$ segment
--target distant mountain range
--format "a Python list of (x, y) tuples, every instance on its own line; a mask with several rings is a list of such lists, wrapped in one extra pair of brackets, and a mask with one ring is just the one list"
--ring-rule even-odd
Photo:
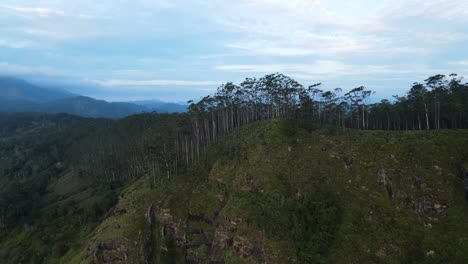
[(177, 103), (165, 102), (157, 100), (145, 100), (141, 101), (132, 101), (127, 103), (131, 103), (147, 107), (153, 111), (165, 113), (165, 112), (172, 113), (179, 112), (183, 112), (187, 111), (187, 105)]
[(162, 102), (157, 100), (153, 100), (129, 102), (109, 102), (71, 93), (65, 90), (55, 88), (41, 87), (30, 83), (22, 79), (7, 77), (0, 77), (0, 112), (32, 112), (55, 113), (66, 113), (80, 116), (89, 117), (119, 118), (142, 112), (152, 112), (154, 111), (163, 113), (186, 112), (187, 106), (182, 104)]

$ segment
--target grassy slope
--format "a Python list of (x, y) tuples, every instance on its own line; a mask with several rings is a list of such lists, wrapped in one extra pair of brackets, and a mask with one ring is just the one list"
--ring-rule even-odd
[[(100, 244), (115, 243), (115, 248), (101, 250), (101, 257), (117, 262), (124, 259), (131, 263), (141, 262), (145, 252), (145, 239), (149, 231), (144, 214), (151, 203), (155, 205), (157, 224), (153, 229), (153, 260), (169, 263), (173, 261), (185, 262), (185, 255), (194, 262), (207, 263), (211, 260), (223, 260), (227, 263), (286, 263), (303, 262), (360, 263), (440, 262), (465, 263), (468, 259), (468, 219), (462, 184), (457, 175), (462, 157), (466, 157), (468, 146), (468, 131), (450, 130), (413, 132), (341, 131), (334, 129), (313, 129), (309, 132), (295, 124), (282, 121), (257, 122), (245, 127), (225, 138), (210, 148), (205, 160), (170, 181), (162, 180), (158, 187), (150, 189), (147, 178), (142, 178), (125, 191), (116, 207), (127, 211), (107, 218), (90, 236), (87, 250), (71, 251), (63, 258), (63, 263), (92, 262), (92, 251)], [(391, 188), (391, 198), (388, 190), (379, 179), (380, 174)], [(187, 250), (177, 245), (181, 240), (191, 247)]]

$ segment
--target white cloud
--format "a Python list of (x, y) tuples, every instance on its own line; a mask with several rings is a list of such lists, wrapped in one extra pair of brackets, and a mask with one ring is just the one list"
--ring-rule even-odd
[(54, 8), (46, 7), (30, 7), (10, 6), (0, 5), (0, 10), (2, 9), (18, 15), (22, 16), (28, 20), (34, 20), (34, 17), (43, 18), (43, 19), (56, 17), (63, 18), (70, 18), (91, 19), (98, 19), (99, 17), (93, 15), (81, 13), (76, 11), (72, 12), (66, 12), (62, 10)]
[(61, 16), (66, 16), (65, 12), (62, 11), (49, 8), (39, 7), (26, 7), (6, 6), (0, 6), (0, 8), (12, 11), (18, 13), (28, 15), (35, 15), (40, 17)]
[(438, 4), (427, 1), (401, 1), (397, 4), (392, 1), (354, 1), (350, 2), (336, 1), (323, 2), (319, 1), (297, 0), (289, 1), (244, 0), (233, 2), (229, 9), (223, 10), (216, 5), (208, 15), (225, 30), (240, 34), (238, 40), (227, 43), (225, 47), (246, 51), (254, 55), (285, 56), (308, 56), (312, 55), (334, 57), (353, 54), (370, 55), (378, 54), (385, 55), (427, 54), (437, 49), (437, 45), (456, 42), (466, 38), (455, 29), (449, 28), (442, 30), (426, 26), (422, 28), (416, 22), (410, 22), (404, 25), (398, 24), (402, 17), (422, 17), (434, 20), (460, 21), (467, 17), (468, 8), (466, 0), (434, 1)]
[(47, 67), (33, 67), (15, 64), (10, 63), (6, 62), (0, 62), (0, 73), (4, 75), (25, 75), (40, 74), (51, 75), (58, 74), (56, 73), (58, 72), (51, 68)]
[[(410, 22), (407, 27), (395, 24), (403, 18), (422, 17), (439, 20), (465, 20), (468, 16), (468, 4), (467, 0), (434, 1), (408, 0), (396, 2), (388, 0), (378, 1), (349, 1), (290, 0), (286, 2), (279, 0), (249, 0), (227, 1), (199, 0), (162, 0), (154, 1), (148, 0), (126, 1), (103, 1), (81, 0), (72, 2), (64, 1), (39, 1), (42, 6), (38, 7), (36, 1), (25, 1), (23, 5), (12, 4), (0, 6), (0, 17), (3, 10), (20, 14), (19, 23), (5, 24), (14, 32), (47, 41), (67, 41), (86, 38), (117, 36), (131, 37), (139, 34), (147, 37), (150, 32), (164, 31), (168, 34), (183, 34), (183, 30), (187, 30), (186, 24), (179, 29), (175, 24), (164, 20), (160, 14), (175, 10), (176, 20), (185, 19), (196, 21), (197, 29), (191, 25), (190, 30), (203, 30), (229, 33), (236, 38), (224, 44), (230, 52), (240, 50), (256, 55), (281, 56), (331, 56), (360, 53), (368, 54), (381, 53), (405, 54), (411, 52), (430, 51), (432, 46), (461, 40), (459, 32), (439, 32), (428, 27), (426, 32), (420, 28), (413, 28)], [(423, 45), (414, 40), (423, 40)], [(99, 18), (99, 22), (89, 20)], [(190, 14), (187, 19), (186, 12)]]
[(390, 20), (401, 20), (411, 18), (424, 18), (432, 20), (455, 21), (463, 22), (468, 20), (468, 2), (465, 0), (433, 0), (429, 1), (415, 0), (410, 1), (406, 0), (392, 0), (381, 8), (378, 13), (381, 15), (377, 16), (381, 19)]
[[(71, 1), (49, 0), (3, 0), (0, 6), (0, 47), (19, 49), (33, 48), (35, 52), (25, 53), (17, 61), (29, 61), (33, 66), (51, 61), (59, 69), (74, 75), (85, 75), (101, 84), (114, 89), (122, 89), (126, 86), (142, 90), (146, 86), (177, 86), (181, 89), (187, 89), (191, 86), (218, 85), (217, 81), (190, 81), (195, 80), (212, 80), (211, 74), (221, 74), (214, 78), (225, 80), (239, 77), (241, 73), (260, 73), (283, 72), (300, 79), (361, 78), (365, 80), (373, 78), (404, 79), (408, 76), (428, 75), (438, 70), (423, 65), (430, 61), (434, 67), (442, 67), (456, 56), (463, 61), (448, 66), (457, 69), (467, 69), (465, 50), (455, 47), (468, 40), (465, 24), (468, 17), (468, 0), (385, 0), (379, 1), (361, 0), (353, 1), (331, 0), (236, 0), (131, 0), (114, 1), (77, 0)], [(2, 67), (25, 72), (38, 72), (37, 68), (3, 63)], [(52, 51), (56, 56), (46, 55)], [(10, 56), (11, 63), (16, 60)]]
[(8, 48), (19, 49), (32, 47), (36, 44), (34, 42), (26, 40), (19, 40), (1, 39), (0, 37), (0, 47), (6, 47)]
[(454, 65), (463, 66), (467, 66), (468, 68), (468, 60), (462, 60), (460, 61), (454, 61), (449, 63), (449, 64)]
[(159, 86), (164, 85), (185, 86), (195, 86), (214, 85), (218, 85), (222, 82), (212, 81), (197, 81), (175, 80), (120, 80), (115, 79), (111, 80), (96, 80), (95, 82), (100, 85), (105, 86)]
[(292, 77), (305, 80), (318, 79), (337, 79), (344, 78), (349, 79), (355, 77), (372, 79), (372, 76), (387, 76), (384, 78), (394, 78), (403, 79), (409, 75), (425, 75), (435, 73), (445, 72), (445, 70), (435, 69), (430, 68), (424, 65), (366, 65), (348, 64), (341, 61), (327, 60), (318, 60), (308, 64), (257, 64), (235, 65), (221, 65), (216, 67), (217, 70), (245, 73), (256, 73), (263, 74), (277, 72), (282, 72)]
[(289, 41), (287, 40), (270, 39), (266, 40), (248, 40), (241, 42), (228, 43), (225, 47), (242, 50), (259, 55), (282, 56), (306, 56), (310, 55), (323, 56), (332, 56), (344, 54), (376, 54), (381, 53), (382, 55), (411, 53), (414, 54), (421, 54), (426, 52), (426, 48), (417, 47), (401, 46), (401, 47), (386, 45), (385, 40), (377, 38), (364, 38), (360, 39), (349, 36), (340, 36), (320, 37), (304, 35)]

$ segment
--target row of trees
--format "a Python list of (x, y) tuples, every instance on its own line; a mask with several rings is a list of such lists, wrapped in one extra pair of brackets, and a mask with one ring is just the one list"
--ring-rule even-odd
[(468, 83), (463, 83), (463, 78), (455, 74), (451, 74), (447, 77), (439, 74), (427, 78), (423, 83), (415, 82), (405, 96), (395, 96), (395, 103), (388, 100), (383, 100), (379, 103), (371, 105), (373, 122), (372, 129), (401, 130), (414, 130), (429, 129), (452, 128), (468, 128)]
[[(228, 134), (246, 124), (260, 120), (279, 118), (307, 119), (320, 124), (330, 124), (343, 128), (391, 130), (413, 130), (468, 127), (468, 83), (462, 83), (463, 79), (455, 74), (449, 76), (439, 75), (431, 76), (422, 83), (414, 83), (409, 91), (403, 96), (395, 96), (393, 102), (387, 99), (373, 104), (370, 97), (374, 93), (363, 86), (357, 87), (345, 93), (339, 88), (327, 91), (322, 89), (322, 85), (318, 83), (306, 87), (291, 78), (279, 73), (264, 76), (260, 79), (248, 78), (239, 84), (229, 83), (221, 85), (213, 95), (206, 96), (197, 102), (190, 101), (189, 112), (184, 114), (162, 115), (145, 114), (119, 121), (122, 128), (107, 133), (99, 139), (91, 138), (89, 144), (81, 144), (84, 153), (88, 153), (87, 158), (82, 163), (82, 173), (100, 175), (107, 181), (132, 180), (143, 174), (149, 175), (154, 186), (163, 178), (169, 179), (181, 169), (198, 160), (208, 146), (217, 142), (219, 138)], [(121, 135), (124, 140), (113, 138), (117, 135), (133, 131), (131, 136)], [(141, 126), (135, 131), (136, 123)], [(101, 144), (93, 145), (97, 140)]]
[[(248, 78), (238, 85), (228, 83), (221, 86), (213, 96), (208, 96), (196, 103), (191, 102), (190, 111), (195, 121), (201, 118), (211, 120), (214, 128), (218, 122), (225, 134), (236, 127), (255, 120), (282, 117), (308, 118), (320, 123), (334, 124), (343, 128), (374, 129), (412, 130), (450, 128), (468, 128), (468, 83), (463, 83), (463, 77), (453, 74), (447, 76), (438, 74), (428, 78), (422, 83), (415, 82), (405, 96), (394, 96), (393, 102), (387, 99), (377, 103), (371, 103), (370, 96), (374, 93), (363, 86), (357, 87), (344, 94), (340, 88), (328, 91), (322, 90), (320, 83), (305, 87), (294, 80), (282, 74), (277, 73), (264, 76), (260, 79)], [(221, 120), (214, 119), (220, 113)]]
[(176, 127), (172, 133), (166, 133), (163, 137), (158, 133), (157, 140), (163, 143), (153, 150), (156, 158), (151, 170), (155, 184), (158, 175), (170, 176), (176, 173), (180, 164), (187, 166), (200, 158), (206, 147), (214, 143), (221, 137), (246, 124), (260, 120), (279, 118), (293, 118), (308, 119), (321, 124), (332, 124), (343, 128), (393, 130), (412, 130), (450, 128), (468, 128), (468, 83), (462, 84), (463, 78), (451, 73), (448, 80), (444, 75), (431, 76), (422, 83), (414, 83), (409, 91), (403, 96), (395, 96), (395, 101), (385, 100), (372, 104), (370, 97), (374, 92), (363, 86), (357, 87), (344, 94), (340, 88), (327, 91), (321, 89), (322, 84), (318, 83), (306, 87), (291, 78), (279, 73), (264, 76), (260, 79), (248, 78), (238, 85), (229, 82), (220, 86), (214, 94), (205, 97), (197, 102), (189, 101), (189, 113), (179, 118)]

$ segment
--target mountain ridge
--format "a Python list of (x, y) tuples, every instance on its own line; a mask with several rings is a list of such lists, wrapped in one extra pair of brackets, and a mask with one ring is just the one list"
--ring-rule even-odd
[(150, 112), (154, 111), (164, 113), (182, 112), (186, 111), (186, 106), (181, 105), (174, 103), (167, 103), (153, 100), (151, 101), (142, 101), (138, 103), (128, 102), (108, 102), (104, 100), (95, 99), (91, 97), (74, 94), (70, 92), (56, 88), (50, 89), (34, 85), (20, 78), (8, 77), (0, 77), (0, 111), (7, 112), (32, 112), (55, 113), (66, 113), (86, 117), (95, 117), (120, 118), (143, 112)]

